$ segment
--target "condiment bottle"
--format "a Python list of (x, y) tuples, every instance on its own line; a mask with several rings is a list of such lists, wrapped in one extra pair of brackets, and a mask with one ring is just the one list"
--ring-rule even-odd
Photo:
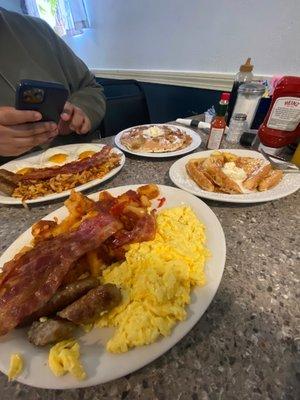
[(300, 137), (300, 77), (289, 76), (285, 76), (278, 81), (273, 94), (272, 101), (269, 110), (258, 132), (260, 143), (260, 148), (263, 148), (267, 153), (275, 155), (284, 147), (292, 143), (296, 142), (298, 137)]
[(213, 119), (211, 123), (210, 131), (207, 146), (208, 149), (219, 149), (224, 133), (226, 126), (226, 121), (225, 117), (229, 101), (230, 93), (222, 93), (216, 115)]
[(230, 143), (239, 143), (241, 137), (245, 130), (245, 122), (247, 117), (246, 114), (238, 113), (237, 114), (233, 114), (231, 121), (230, 120), (229, 130), (226, 137), (226, 141)]
[(246, 121), (248, 129), (250, 129), (256, 113), (260, 100), (265, 91), (265, 86), (261, 84), (257, 83), (245, 83), (240, 86), (238, 90), (238, 97), (234, 109), (233, 114), (239, 113), (243, 113), (247, 115)]
[(253, 66), (251, 63), (251, 58), (248, 58), (246, 62), (240, 66), (239, 72), (235, 75), (234, 81), (231, 92), (230, 96), (230, 100), (228, 108), (228, 112), (227, 123), (229, 125), (237, 98), (238, 94), (238, 89), (240, 85), (244, 83), (248, 83), (253, 81)]

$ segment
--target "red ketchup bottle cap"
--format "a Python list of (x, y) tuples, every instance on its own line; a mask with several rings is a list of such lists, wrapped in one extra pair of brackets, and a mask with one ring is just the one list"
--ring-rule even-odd
[(221, 100), (225, 101), (229, 101), (230, 97), (230, 93), (225, 92), (221, 94)]

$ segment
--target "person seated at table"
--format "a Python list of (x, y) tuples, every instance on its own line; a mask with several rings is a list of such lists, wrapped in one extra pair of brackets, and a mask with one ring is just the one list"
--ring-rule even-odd
[[(17, 156), (29, 151), (38, 145), (49, 143), (58, 135), (72, 135), (68, 142), (76, 142), (76, 135), (84, 135), (98, 127), (105, 113), (105, 100), (102, 87), (96, 83), (95, 78), (86, 66), (43, 20), (8, 11), (0, 6), (0, 57), (1, 61), (0, 74), (0, 157)], [(15, 90), (18, 83), (22, 79), (57, 82), (61, 83), (70, 91), (70, 96), (64, 107), (59, 123), (49, 122), (41, 122), (42, 116), (38, 112), (16, 110), (14, 106), (15, 102)]]

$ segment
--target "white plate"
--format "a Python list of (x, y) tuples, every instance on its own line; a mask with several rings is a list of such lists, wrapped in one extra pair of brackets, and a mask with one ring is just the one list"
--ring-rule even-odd
[[(25, 167), (23, 166), (31, 165), (43, 167), (42, 159), (44, 152), (36, 152), (29, 156), (30, 157), (25, 156), (9, 162), (1, 166), (0, 168), (6, 169), (15, 172), (19, 169)], [(95, 186), (109, 179), (115, 175), (121, 170), (125, 163), (125, 156), (122, 151), (114, 147), (113, 150), (116, 153), (121, 155), (121, 160), (120, 165), (112, 170), (102, 178), (95, 179), (79, 186), (74, 189), (77, 191), (83, 191), (90, 188)], [(104, 146), (104, 144), (90, 143), (83, 143), (81, 144), (73, 144), (56, 147), (52, 149), (62, 149), (69, 152), (73, 154), (80, 150), (81, 146), (83, 148), (87, 146), (94, 148), (97, 148), (99, 152)], [(67, 190), (60, 193), (55, 193), (29, 200), (24, 201), (28, 204), (37, 203), (58, 199), (66, 196), (70, 194), (71, 190)], [(5, 194), (0, 191), (0, 204), (14, 205), (22, 204), (21, 199), (12, 197)]]
[[(85, 334), (80, 337), (81, 351), (81, 359), (87, 373), (87, 379), (83, 381), (78, 381), (69, 374), (58, 379), (54, 376), (47, 365), (48, 348), (36, 348), (27, 341), (25, 329), (17, 329), (4, 337), (0, 338), (0, 370), (7, 375), (9, 360), (12, 353), (19, 352), (24, 356), (26, 367), (24, 373), (18, 377), (18, 381), (28, 385), (44, 388), (59, 389), (85, 387), (110, 381), (126, 375), (144, 366), (160, 356), (173, 346), (188, 333), (201, 317), (213, 299), (220, 283), (224, 268), (226, 251), (225, 238), (220, 222), (210, 208), (198, 198), (179, 189), (166, 186), (160, 186), (161, 195), (167, 199), (163, 207), (159, 210), (184, 204), (190, 205), (198, 217), (206, 225), (207, 245), (212, 254), (206, 265), (207, 285), (201, 288), (197, 288), (193, 290), (191, 303), (188, 307), (188, 315), (185, 321), (178, 323), (170, 336), (162, 339), (153, 344), (133, 349), (126, 353), (120, 354), (111, 354), (105, 351), (105, 344), (111, 336), (113, 331), (106, 328), (93, 329), (89, 334)], [(31, 232), (29, 228), (5, 252), (0, 259), (0, 269), (6, 261), (10, 260), (22, 247), (31, 241)], [(44, 218), (51, 219), (55, 216), (62, 220), (67, 214), (66, 208), (62, 207)], [(114, 195), (118, 195), (129, 189), (135, 190), (139, 185), (120, 187), (108, 190)], [(89, 196), (94, 199), (98, 199), (98, 193)]]
[[(211, 150), (194, 153), (178, 160), (172, 165), (169, 171), (170, 178), (176, 186), (193, 194), (200, 197), (219, 201), (237, 203), (256, 203), (270, 201), (284, 197), (297, 191), (300, 187), (300, 173), (290, 173), (292, 174), (285, 173), (283, 178), (279, 184), (273, 188), (263, 192), (256, 192), (244, 194), (229, 194), (210, 192), (202, 190), (187, 174), (185, 166), (190, 159), (197, 158), (204, 158), (209, 156), (213, 151)], [(264, 158), (262, 154), (256, 151), (251, 150), (233, 149), (222, 149), (219, 151), (226, 151), (244, 157), (248, 156), (251, 157)]]
[(122, 131), (116, 135), (115, 140), (115, 144), (122, 150), (128, 153), (136, 155), (143, 157), (158, 158), (164, 158), (182, 155), (186, 154), (194, 150), (200, 146), (201, 142), (201, 137), (195, 132), (191, 129), (188, 128), (170, 124), (148, 124), (144, 125), (140, 125), (141, 127), (146, 126), (158, 126), (163, 125), (171, 128), (175, 128), (179, 129), (190, 136), (192, 140), (191, 144), (183, 149), (171, 152), (154, 153), (146, 152), (141, 152), (133, 151), (126, 148), (128, 147), (123, 146), (120, 140), (122, 135), (130, 130), (136, 127), (132, 127)]

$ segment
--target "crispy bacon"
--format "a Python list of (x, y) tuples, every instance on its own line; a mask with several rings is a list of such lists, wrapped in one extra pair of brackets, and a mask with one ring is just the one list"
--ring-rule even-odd
[(55, 176), (59, 174), (67, 174), (78, 173), (83, 171), (91, 167), (94, 167), (106, 162), (112, 149), (111, 147), (106, 145), (101, 150), (90, 157), (68, 163), (59, 167), (40, 168), (33, 171), (22, 176), (21, 179), (22, 181), (31, 180), (48, 179)]
[(129, 244), (134, 243), (153, 240), (155, 236), (156, 230), (156, 220), (153, 212), (150, 214), (146, 214), (138, 220), (136, 224), (132, 230), (120, 230), (106, 240), (105, 244), (107, 244), (111, 249), (115, 249)]
[(5, 264), (3, 270), (0, 280), (0, 336), (5, 334), (15, 327), (27, 316), (31, 314), (40, 308), (50, 299), (60, 286), (64, 277), (68, 272), (75, 261), (87, 252), (97, 248), (105, 240), (122, 228), (122, 224), (116, 219), (108, 213), (99, 213), (98, 215), (83, 222), (78, 229), (38, 243), (33, 249)]

